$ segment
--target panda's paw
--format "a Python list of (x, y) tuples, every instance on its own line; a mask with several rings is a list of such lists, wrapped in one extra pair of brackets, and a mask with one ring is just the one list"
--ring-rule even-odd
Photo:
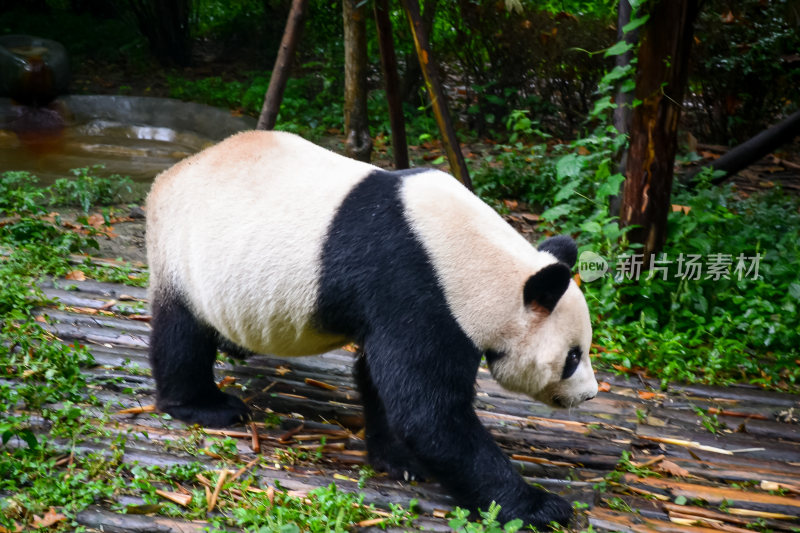
[(374, 469), (379, 472), (385, 472), (390, 479), (406, 481), (424, 481), (426, 477), (424, 470), (412, 456), (404, 450), (402, 451), (395, 450), (391, 451), (384, 449), (379, 452), (374, 450), (369, 450), (369, 462)]
[[(539, 490), (532, 487), (533, 491), (531, 495), (533, 499), (533, 508), (527, 513), (523, 513), (517, 516), (505, 516), (501, 507), (500, 519), (505, 519), (504, 522), (518, 518), (522, 518), (526, 525), (531, 525), (541, 530), (545, 530), (550, 529), (552, 523), (556, 523), (565, 526), (569, 523), (573, 515), (573, 509), (571, 504), (563, 498), (557, 495)], [(530, 500), (528, 505), (531, 505)]]
[(250, 410), (239, 397), (219, 392), (219, 396), (215, 395), (212, 400), (200, 403), (180, 403), (160, 402), (156, 405), (160, 411), (168, 413), (173, 417), (189, 424), (197, 424), (207, 427), (224, 427), (247, 421), (250, 417)]

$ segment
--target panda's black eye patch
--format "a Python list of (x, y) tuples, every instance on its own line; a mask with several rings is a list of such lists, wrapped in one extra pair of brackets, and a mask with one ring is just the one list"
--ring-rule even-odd
[(561, 380), (567, 379), (574, 373), (578, 366), (581, 360), (582, 354), (580, 347), (575, 346), (571, 348), (568, 352), (563, 369)]

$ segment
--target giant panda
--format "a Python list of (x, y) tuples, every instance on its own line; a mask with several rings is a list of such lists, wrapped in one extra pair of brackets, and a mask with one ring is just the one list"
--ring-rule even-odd
[(597, 385), (589, 358), (591, 327), (586, 301), (570, 275), (578, 251), (569, 237), (553, 237), (535, 249), (490, 208), (447, 173), (429, 169), (388, 171), (335, 154), (287, 132), (243, 132), (184, 160), (157, 176), (146, 203), (152, 327), (149, 356), (156, 383), (157, 409), (186, 422), (221, 427), (245, 419), (249, 411), (241, 400), (217, 389), (212, 371), (219, 340), (223, 339), (252, 352), (290, 356), (319, 354), (355, 340), (362, 349), (354, 368), (365, 412), (367, 452), (371, 465), (395, 477), (432, 476), (464, 507), (487, 509), (493, 500), (501, 505), (500, 520), (519, 518), (535, 526), (568, 521), (573, 510), (564, 499), (526, 484), (480, 422), (473, 409), (475, 378), (483, 355), (495, 379), (505, 387), (558, 407), (572, 407), (597, 395)]

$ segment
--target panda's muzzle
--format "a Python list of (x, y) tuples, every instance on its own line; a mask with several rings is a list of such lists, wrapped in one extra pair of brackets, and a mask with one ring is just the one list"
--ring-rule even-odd
[(555, 395), (551, 397), (551, 401), (554, 406), (561, 408), (570, 408), (575, 407), (579, 405), (585, 401), (588, 401), (596, 397), (596, 394), (587, 393), (578, 397), (576, 401), (569, 401), (561, 396)]

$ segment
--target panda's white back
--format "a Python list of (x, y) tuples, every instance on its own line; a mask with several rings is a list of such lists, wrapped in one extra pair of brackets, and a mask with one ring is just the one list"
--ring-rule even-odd
[(148, 256), (151, 268), (151, 292), (160, 290), (162, 282), (179, 288), (188, 304), (199, 317), (233, 342), (252, 350), (287, 355), (318, 353), (342, 345), (343, 338), (319, 334), (311, 328), (309, 320), (314, 310), (318, 291), (319, 257), (328, 226), (342, 200), (357, 182), (376, 167), (339, 156), (289, 133), (252, 131), (236, 135), (178, 164), (157, 177), (147, 201)]
[[(318, 298), (321, 253), (332, 221), (348, 192), (379, 168), (343, 157), (288, 133), (255, 131), (239, 134), (176, 165), (157, 177), (148, 200), (148, 253), (151, 269), (151, 291), (159, 290), (162, 284), (177, 288), (198, 317), (232, 341), (251, 350), (282, 355), (316, 354), (340, 346), (347, 338), (319, 333), (312, 324)], [(520, 291), (528, 276), (556, 260), (551, 254), (538, 252), (492, 210), (448, 174), (429, 169), (402, 178), (400, 197), (407, 222), (428, 255), (455, 319), (480, 350), (488, 348), (514, 332), (508, 330), (522, 312)], [(372, 246), (393, 247), (378, 234)]]

